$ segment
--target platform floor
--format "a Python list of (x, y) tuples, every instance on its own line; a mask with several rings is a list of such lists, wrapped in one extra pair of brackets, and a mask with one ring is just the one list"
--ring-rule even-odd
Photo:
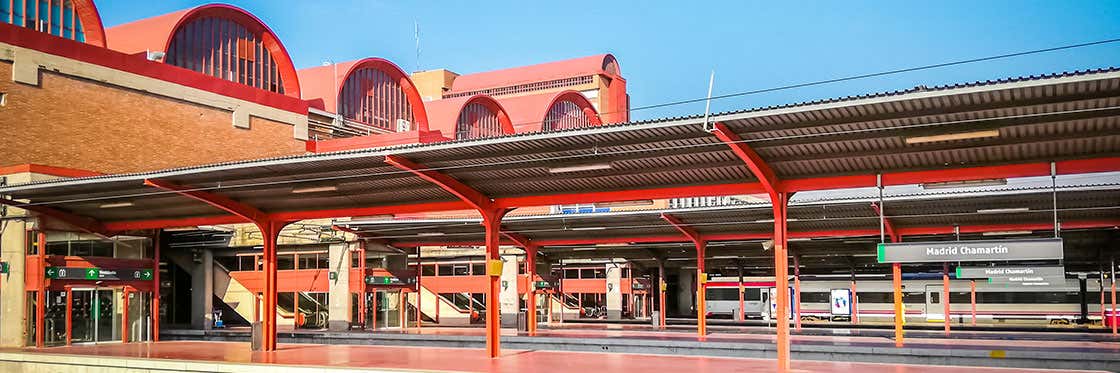
[[(565, 370), (580, 372), (602, 371), (736, 372), (775, 372), (774, 360), (762, 359), (577, 352), (504, 350), (500, 359), (488, 359), (482, 349), (378, 346), (281, 344), (276, 352), (251, 352), (247, 343), (230, 342), (168, 341), (169, 342), (88, 345), (40, 349), (0, 350), (3, 354), (16, 352), (65, 361), (69, 356), (96, 357), (103, 362), (118, 359), (164, 359), (171, 363), (204, 364), (190, 366), (194, 369), (212, 368), (216, 371), (236, 371), (245, 369), (231, 366), (250, 364), (356, 369), (440, 372), (552, 372)], [(966, 367), (809, 361), (794, 361), (792, 367), (795, 372), (855, 372), (866, 373), (885, 372), (902, 373), (906, 372), (957, 373), (964, 371), (983, 373), (1024, 372), (1062, 372), (1057, 370), (1036, 370)]]

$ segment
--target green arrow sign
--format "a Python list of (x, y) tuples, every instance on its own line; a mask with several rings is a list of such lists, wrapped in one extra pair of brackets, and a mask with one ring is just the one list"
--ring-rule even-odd
[(84, 274), (85, 279), (90, 280), (94, 280), (99, 279), (100, 275), (100, 269), (96, 268), (89, 268), (85, 269)]
[(5, 274), (9, 273), (9, 264), (6, 262), (0, 262), (0, 274)]
[(55, 267), (47, 267), (45, 271), (45, 274), (46, 278), (55, 279), (59, 278), (58, 277), (58, 269)]
[(153, 270), (149, 269), (145, 269), (147, 270), (141, 270), (140, 273), (141, 280), (152, 280), (153, 278)]

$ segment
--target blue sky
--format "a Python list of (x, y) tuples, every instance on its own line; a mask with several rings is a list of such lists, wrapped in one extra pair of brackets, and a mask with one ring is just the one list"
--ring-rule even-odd
[[(421, 69), (446, 68), (463, 74), (607, 52), (615, 54), (627, 79), (632, 108), (706, 96), (709, 73), (716, 70), (715, 95), (840, 77), (1120, 37), (1120, 1), (863, 1), (841, 2), (811, 1), (648, 1), (330, 1), (260, 0), (230, 2), (261, 17), (279, 36), (299, 68), (315, 66), (326, 60), (343, 61), (370, 56), (388, 58), (409, 72), (417, 68), (413, 22), (421, 26)], [(715, 101), (713, 112), (932, 85), (1120, 65), (1120, 43), (1106, 45), (926, 71)], [(186, 0), (113, 0), (96, 2), (107, 27), (205, 3)], [(703, 103), (633, 111), (634, 120), (704, 112)]]

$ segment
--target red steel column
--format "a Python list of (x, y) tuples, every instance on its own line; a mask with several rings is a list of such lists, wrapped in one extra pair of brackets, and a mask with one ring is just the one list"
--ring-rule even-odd
[(901, 263), (892, 263), (892, 274), (894, 306), (894, 311), (895, 343), (896, 347), (902, 347), (904, 343), (903, 339), (904, 335), (903, 326), (904, 322), (905, 312), (902, 301), (902, 292)]
[(790, 367), (789, 287), (788, 279), (787, 234), (787, 206), (789, 194), (783, 192), (775, 192), (776, 198), (772, 198), (775, 219), (774, 228), (775, 279), (777, 310), (777, 331), (776, 346), (779, 372), (789, 371)]
[(666, 301), (667, 283), (665, 277), (664, 261), (659, 261), (659, 281), (658, 285), (659, 297), (658, 304), (659, 314), (659, 327), (662, 331), (666, 329), (667, 310), (666, 309)]
[[(417, 253), (416, 276), (417, 276), (416, 285), (417, 301), (416, 299), (417, 317), (417, 325), (418, 332), (422, 327), (422, 290), (421, 279), (422, 275), (421, 258), (422, 258), (421, 251), (421, 247), (418, 245), (416, 249)], [(436, 294), (436, 295), (438, 299), (438, 294)]]
[(858, 301), (857, 284), (854, 278), (851, 282), (851, 297), (852, 312), (851, 319), (854, 324), (859, 324), (859, 314)]
[(943, 263), (943, 283), (942, 300), (944, 312), (943, 319), (944, 317), (944, 332), (947, 337), (950, 333), (950, 293), (949, 270), (948, 263)]
[(696, 240), (695, 244), (697, 252), (697, 294), (698, 334), (701, 340), (706, 339), (706, 297), (707, 275), (705, 272), (705, 254), (706, 242), (702, 240)]
[[(37, 348), (41, 348), (45, 347), (45, 307), (46, 299), (45, 294), (47, 286), (47, 281), (45, 273), (46, 263), (46, 235), (45, 231), (37, 231), (37, 251), (39, 262), (39, 276), (38, 280), (39, 288), (36, 297), (36, 311), (35, 320), (36, 330), (35, 339)], [(39, 224), (44, 224), (41, 220)]]
[[(264, 296), (265, 304), (263, 312), (264, 324), (264, 351), (273, 351), (277, 349), (277, 316), (278, 296), (277, 291), (278, 287), (277, 266), (277, 244), (278, 236), (283, 224), (278, 222), (264, 222), (257, 225), (262, 231), (265, 272), (265, 287)], [(298, 308), (294, 310), (298, 316)], [(298, 293), (294, 298), (298, 300)]]
[(1118, 329), (1117, 324), (1116, 305), (1117, 301), (1116, 290), (1116, 280), (1114, 275), (1111, 281), (1111, 311), (1106, 316), (1110, 317), (1112, 332), (1113, 335), (1117, 335)]
[(72, 297), (73, 295), (72, 290), (68, 285), (66, 288), (67, 299), (66, 308), (66, 345), (69, 346), (72, 344)]
[(483, 217), (483, 224), (485, 231), (487, 266), (487, 273), (489, 281), (486, 297), (487, 314), (486, 312), (487, 349), (489, 357), (496, 358), (500, 356), (500, 278), (501, 272), (500, 245), (500, 223), (507, 210), (499, 209), (500, 210), (480, 211)]
[(367, 306), (366, 302), (367, 298), (366, 269), (366, 241), (359, 239), (359, 266), (358, 264), (360, 278), (358, 311), (359, 313), (359, 321), (363, 329), (367, 328), (366, 324)]
[[(976, 299), (975, 280), (970, 280), (970, 296), (971, 318), (971, 325), (976, 327)], [(1103, 298), (1103, 292), (1102, 295)]]
[(793, 256), (794, 262), (794, 286), (795, 290), (794, 295), (795, 313), (794, 317), (795, 321), (795, 327), (797, 331), (801, 331), (801, 292), (799, 274), (799, 257), (796, 255)]
[(159, 337), (160, 315), (159, 316), (160, 304), (160, 291), (161, 287), (160, 278), (160, 263), (161, 247), (162, 229), (156, 229), (153, 240), (153, 281), (151, 310), (152, 330), (152, 341), (159, 342)]
[(122, 343), (128, 343), (128, 335), (129, 303), (129, 299), (130, 291), (128, 286), (123, 287), (123, 310), (122, 314), (121, 327)]
[(528, 331), (530, 336), (536, 335), (537, 327), (537, 309), (535, 283), (535, 272), (537, 249), (532, 244), (525, 248), (526, 254), (526, 270), (528, 277), (527, 296), (527, 300), (529, 311), (528, 316)]

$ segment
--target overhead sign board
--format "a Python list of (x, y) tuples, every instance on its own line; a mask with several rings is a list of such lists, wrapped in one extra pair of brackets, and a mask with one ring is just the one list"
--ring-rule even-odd
[(148, 281), (154, 278), (152, 269), (106, 269), (90, 267), (47, 267), (44, 273), (47, 278), (52, 279), (86, 280), (111, 281)]
[(993, 240), (890, 243), (878, 244), (878, 263), (923, 263), (1034, 260), (1054, 260), (1063, 258), (1063, 241), (1059, 238), (1049, 238), (1045, 239)]
[(989, 279), (989, 284), (1005, 284), (1025, 286), (1039, 286), (1064, 285), (1065, 281), (1065, 276), (1037, 276), (1031, 275), (1029, 276), (1018, 276), (994, 277)]
[(365, 280), (367, 284), (376, 285), (396, 285), (415, 284), (415, 278), (409, 278), (407, 281), (397, 277), (385, 276), (367, 276)]
[(994, 266), (990, 267), (956, 267), (956, 278), (961, 279), (978, 279), (1003, 278), (1021, 276), (1033, 276), (1064, 277), (1065, 273), (1065, 266)]

